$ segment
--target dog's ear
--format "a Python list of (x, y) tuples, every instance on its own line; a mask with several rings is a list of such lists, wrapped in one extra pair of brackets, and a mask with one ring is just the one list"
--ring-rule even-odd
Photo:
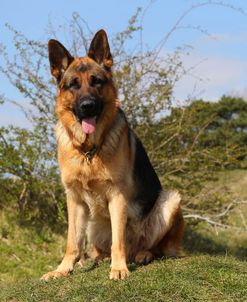
[(59, 42), (55, 40), (51, 39), (48, 43), (48, 47), (50, 66), (51, 74), (56, 78), (58, 83), (59, 83), (65, 71), (69, 66), (74, 59), (66, 48)]
[(90, 47), (88, 53), (88, 57), (92, 58), (94, 60), (99, 64), (104, 66), (105, 67), (110, 69), (113, 63), (112, 55), (111, 54), (108, 40), (106, 32), (102, 29), (95, 34), (95, 35), (90, 45)]

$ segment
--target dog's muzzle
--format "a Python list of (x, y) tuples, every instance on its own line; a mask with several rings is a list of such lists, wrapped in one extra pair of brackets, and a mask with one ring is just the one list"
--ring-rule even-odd
[(74, 112), (76, 117), (80, 122), (84, 119), (92, 117), (96, 117), (98, 119), (99, 116), (102, 110), (102, 101), (97, 99), (93, 97), (85, 97), (87, 98), (82, 98), (78, 100), (75, 104), (74, 108)]
[(87, 100), (86, 100), (80, 103), (80, 110), (85, 116), (90, 117), (88, 116), (93, 116), (95, 115), (97, 110), (96, 109), (96, 102), (93, 100), (89, 100), (91, 99)]

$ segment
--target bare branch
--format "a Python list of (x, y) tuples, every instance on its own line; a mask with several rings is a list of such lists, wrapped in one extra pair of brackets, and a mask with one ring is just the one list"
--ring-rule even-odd
[(235, 229), (241, 231), (242, 231), (245, 229), (238, 227), (226, 224), (223, 224), (215, 221), (208, 217), (200, 216), (202, 215), (192, 214), (185, 214), (184, 217), (186, 219), (193, 219), (202, 221), (206, 222), (211, 225), (225, 229)]

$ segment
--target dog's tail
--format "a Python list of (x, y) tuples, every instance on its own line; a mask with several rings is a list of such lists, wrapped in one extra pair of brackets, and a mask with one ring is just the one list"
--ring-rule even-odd
[(164, 221), (168, 230), (170, 229), (173, 223), (174, 219), (174, 218), (180, 209), (181, 198), (180, 194), (177, 191), (165, 192), (163, 190), (159, 197), (159, 200), (161, 209), (163, 216)]

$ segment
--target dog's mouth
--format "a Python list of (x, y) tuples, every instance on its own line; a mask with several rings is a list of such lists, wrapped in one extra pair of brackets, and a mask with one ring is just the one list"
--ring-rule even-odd
[(93, 98), (94, 97), (89, 97), (85, 98), (86, 97), (82, 98), (78, 101), (75, 104), (73, 111), (79, 123), (81, 124), (82, 130), (85, 134), (91, 134), (95, 132), (96, 130), (96, 125), (98, 121), (103, 108), (103, 103), (101, 100)]
[(86, 118), (82, 119), (81, 123), (82, 129), (85, 134), (91, 134), (95, 132), (96, 128), (96, 116), (88, 118)]

